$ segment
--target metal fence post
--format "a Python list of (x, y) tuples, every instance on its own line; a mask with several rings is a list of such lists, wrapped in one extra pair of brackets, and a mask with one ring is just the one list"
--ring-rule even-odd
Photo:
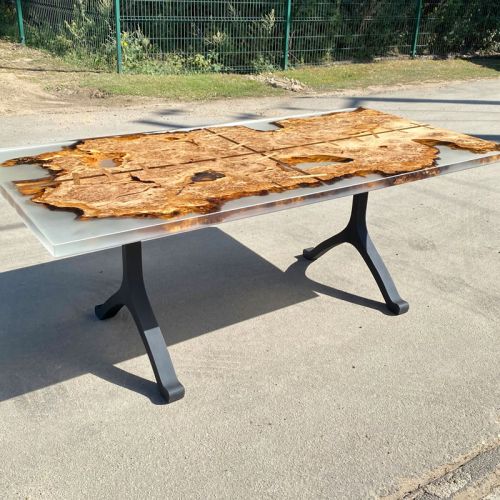
[(416, 11), (416, 20), (413, 39), (411, 57), (413, 58), (416, 56), (417, 52), (418, 39), (420, 30), (421, 18), (422, 17), (423, 1), (421, 0), (417, 0)]
[(282, 66), (283, 70), (287, 70), (289, 62), (289, 54), (290, 32), (291, 21), (292, 5), (292, 0), (286, 0), (286, 11), (285, 16), (286, 14), (285, 27), (284, 44), (283, 61)]
[(25, 43), (25, 35), (24, 31), (23, 18), (21, 0), (16, 0), (16, 4), (17, 20), (18, 24), (19, 34), (20, 43), (24, 45)]
[(121, 34), (121, 25), (120, 0), (114, 0), (115, 9), (115, 13), (116, 35), (116, 45), (117, 67), (117, 72), (122, 74), (122, 57)]

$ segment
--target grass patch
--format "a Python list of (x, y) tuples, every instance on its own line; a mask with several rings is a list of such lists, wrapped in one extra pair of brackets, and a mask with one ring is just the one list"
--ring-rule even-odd
[[(45, 51), (25, 47), (0, 39), (0, 77), (3, 73), (16, 74), (20, 82), (24, 80), (36, 83), (50, 91), (61, 92), (63, 96), (74, 95), (76, 100), (79, 93), (88, 95), (137, 96), (189, 101), (230, 98), (276, 96), (292, 93), (286, 90), (270, 86), (264, 77), (252, 79), (244, 75), (209, 73), (164, 75), (154, 74), (121, 74), (92, 71), (74, 65)], [(382, 87), (403, 84), (417, 84), (423, 82), (441, 82), (485, 78), (500, 77), (500, 58), (489, 58), (442, 60), (419, 59), (415, 60), (388, 60), (371, 63), (343, 64), (319, 67), (306, 67), (270, 73), (270, 76), (291, 78), (299, 81), (312, 91), (323, 92), (354, 89), (358, 90), (372, 86)], [(0, 78), (0, 95), (2, 90)], [(21, 84), (19, 91), (23, 92)]]
[(106, 74), (97, 74), (84, 77), (80, 85), (84, 87), (91, 88), (113, 95), (141, 96), (188, 100), (202, 100), (237, 97), (257, 97), (284, 94), (283, 90), (273, 88), (262, 82), (252, 80), (240, 75), (220, 74), (156, 75), (128, 75)]
[(347, 64), (336, 65), (325, 67), (306, 67), (274, 73), (278, 76), (284, 76), (298, 80), (312, 89), (320, 91), (349, 89), (354, 88), (363, 88), (371, 86), (386, 86), (436, 81), (464, 80), (478, 78), (500, 76), (500, 59), (486, 58), (466, 60), (461, 59), (447, 60), (433, 60), (425, 59), (380, 61), (371, 63)]
[[(272, 73), (278, 77), (286, 77), (296, 79), (314, 91), (328, 91), (352, 89), (360, 89), (372, 86), (386, 86), (427, 82), (434, 82), (471, 79), (500, 76), (500, 59), (482, 59), (468, 60), (457, 59), (453, 60), (401, 60), (381, 61), (372, 63), (335, 65), (327, 67), (306, 67)], [(83, 77), (79, 86), (95, 89), (107, 94), (118, 95), (156, 97), (171, 99), (196, 100), (204, 100), (235, 97), (256, 97), (284, 94), (285, 90), (274, 88), (261, 81), (252, 80), (245, 76), (226, 74), (149, 75), (121, 75), (104, 73)]]

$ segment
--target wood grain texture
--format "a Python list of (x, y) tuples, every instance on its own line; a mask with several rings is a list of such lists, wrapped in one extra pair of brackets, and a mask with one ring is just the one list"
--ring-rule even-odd
[(431, 127), (378, 111), (360, 108), (355, 111), (333, 113), (316, 117), (288, 119), (276, 122), (277, 130), (261, 131), (241, 126), (209, 128), (184, 132), (130, 135), (83, 140), (74, 146), (62, 150), (5, 162), (3, 166), (22, 164), (40, 164), (52, 174), (50, 178), (18, 182), (17, 187), (23, 194), (31, 196), (34, 202), (78, 211), (83, 218), (149, 216), (170, 218), (191, 213), (208, 213), (218, 210), (228, 200), (330, 183), (342, 177), (375, 173), (386, 175), (411, 172), (434, 166), (439, 153), (436, 146), (443, 145), (479, 153), (500, 150), (500, 145), (466, 135)]

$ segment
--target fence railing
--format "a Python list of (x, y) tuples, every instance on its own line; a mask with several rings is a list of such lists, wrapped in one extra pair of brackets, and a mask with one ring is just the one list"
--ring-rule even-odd
[(16, 0), (20, 37), (28, 43), (94, 67), (110, 68), (116, 65), (118, 71), (160, 73), (225, 71), (242, 72), (270, 70), (305, 64), (327, 64), (335, 61), (364, 60), (376, 57), (456, 54), (500, 51), (500, 2), (487, 0), (196, 0)]

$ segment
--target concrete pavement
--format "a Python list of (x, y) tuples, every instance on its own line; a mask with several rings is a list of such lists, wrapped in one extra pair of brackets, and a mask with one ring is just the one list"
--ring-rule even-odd
[[(386, 314), (371, 275), (353, 249), (342, 245), (311, 265), (295, 259), (302, 249), (341, 229), (350, 211), (347, 198), (230, 223), (145, 244), (147, 286), (180, 378), (188, 390), (185, 399), (170, 406), (160, 405), (146, 356), (129, 314), (123, 310), (114, 320), (98, 322), (91, 309), (117, 287), (120, 277), (119, 249), (54, 262), (4, 201), (0, 202), (0, 380), (0, 494), (2, 498), (367, 498), (450, 491), (418, 488), (498, 447), (500, 434), (500, 325), (500, 181), (498, 164), (376, 192), (369, 197), (369, 224), (373, 237), (411, 311), (398, 318)], [(500, 79), (348, 97), (302, 97), (172, 106), (105, 115), (41, 115), (0, 119), (0, 147), (56, 141), (69, 138), (296, 113), (363, 105), (500, 141)], [(454, 495), (471, 487), (467, 482)]]

